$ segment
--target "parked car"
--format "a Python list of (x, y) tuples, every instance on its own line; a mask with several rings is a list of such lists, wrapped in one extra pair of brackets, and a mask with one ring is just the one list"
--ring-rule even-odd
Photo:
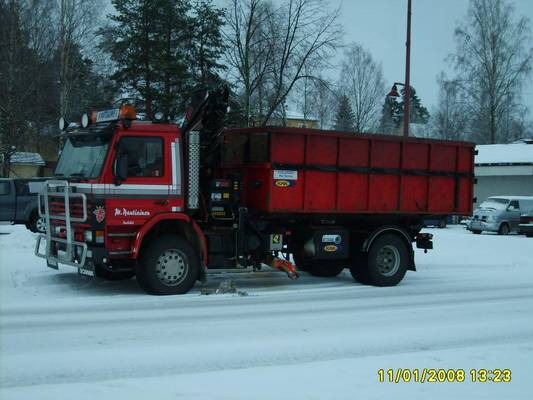
[(519, 233), (523, 234), (527, 237), (533, 237), (533, 208), (522, 214), (520, 218), (519, 229)]
[(475, 234), (479, 234), (483, 231), (496, 232), (501, 235), (505, 235), (511, 232), (518, 232), (519, 229), (520, 217), (524, 210), (528, 210), (533, 207), (533, 196), (495, 196), (489, 198), (482, 203), (474, 211), (472, 218), (466, 228)]
[(5, 221), (17, 224), (25, 224), (27, 228), (33, 232), (44, 232), (46, 224), (43, 218), (39, 216), (37, 194), (45, 179), (34, 178), (36, 179), (0, 179), (0, 221)]
[(446, 228), (447, 224), (451, 224), (455, 223), (454, 218), (454, 216), (449, 215), (451, 216), (436, 217), (424, 219), (423, 223), (425, 227), (436, 227), (441, 229)]

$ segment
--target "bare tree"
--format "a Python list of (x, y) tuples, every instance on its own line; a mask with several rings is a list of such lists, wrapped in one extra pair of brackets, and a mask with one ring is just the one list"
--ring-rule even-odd
[(229, 65), (235, 70), (237, 75), (236, 80), (242, 87), (243, 110), (247, 126), (252, 125), (252, 98), (261, 87), (271, 61), (271, 47), (268, 43), (269, 38), (265, 35), (264, 27), (273, 12), (273, 5), (262, 0), (232, 0), (226, 11), (226, 25), (228, 29), (223, 33), (228, 46), (227, 57)]
[(382, 99), (386, 92), (381, 64), (374, 61), (370, 53), (358, 44), (352, 44), (346, 51), (342, 62), (339, 85), (339, 90), (349, 97), (354, 113), (354, 128), (356, 132), (366, 132), (376, 129), (379, 121), (381, 103)]
[(76, 57), (74, 56), (80, 49), (89, 48), (95, 45), (95, 33), (99, 22), (99, 18), (102, 8), (102, 0), (59, 0), (58, 48), (60, 60), (60, 72), (59, 76), (60, 84), (60, 114), (65, 116), (69, 115), (70, 107), (72, 100), (70, 96), (75, 79), (76, 73)]
[(321, 75), (316, 76), (310, 76), (301, 80), (297, 91), (291, 96), (301, 112), (305, 120), (309, 118), (314, 118), (318, 119), (318, 127), (321, 129), (331, 128), (332, 126), (338, 100), (338, 97), (335, 85), (326, 79)]
[(457, 81), (448, 79), (443, 72), (436, 78), (439, 85), (439, 94), (438, 105), (431, 118), (431, 129), (433, 136), (449, 140), (459, 140), (466, 139), (466, 135), (469, 121), (467, 109), (467, 99), (464, 92)]
[(268, 108), (263, 117), (262, 124), (265, 125), (284, 102), (296, 83), (307, 76), (305, 72), (307, 67), (308, 72), (326, 62), (330, 53), (338, 47), (342, 32), (338, 19), (339, 9), (330, 10), (327, 2), (316, 0), (288, 0), (269, 18), (269, 45), (272, 55), (272, 63), (268, 70), (270, 89), (268, 100)]
[(514, 7), (503, 0), (471, 0), (466, 19), (454, 30), (458, 48), (452, 58), (458, 73), (458, 82), (469, 98), (470, 113), (473, 121), (472, 128), (477, 130), (482, 142), (495, 143), (502, 139), (502, 127), (505, 110), (509, 113), (510, 101), (518, 102), (522, 85), (531, 71), (533, 55), (532, 41), (528, 18), (515, 16)]

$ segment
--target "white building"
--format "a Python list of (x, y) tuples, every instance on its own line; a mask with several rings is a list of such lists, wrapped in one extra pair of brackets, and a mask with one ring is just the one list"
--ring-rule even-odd
[(475, 187), (475, 194), (478, 204), (490, 196), (501, 195), (516, 195), (533, 196), (533, 140), (526, 140), (511, 144), (479, 145), (476, 148), (478, 152), (475, 158), (475, 175), (477, 179), (477, 184)]

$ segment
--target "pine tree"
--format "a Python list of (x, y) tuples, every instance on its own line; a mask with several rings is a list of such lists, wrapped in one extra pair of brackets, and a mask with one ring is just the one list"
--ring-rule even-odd
[(213, 6), (211, 0), (197, 0), (193, 7), (192, 33), (189, 58), (190, 64), (190, 68), (195, 85), (201, 88), (211, 88), (222, 84), (218, 72), (226, 69), (225, 65), (218, 62), (225, 48), (224, 45), (221, 31), (223, 24), (223, 10), (217, 8)]
[(189, 79), (189, 73), (186, 62), (186, 47), (182, 44), (190, 42), (186, 39), (190, 32), (190, 22), (187, 12), (190, 8), (189, 0), (111, 0), (117, 12), (109, 16), (116, 26), (101, 32), (107, 42), (103, 45), (110, 49), (111, 55), (117, 66), (117, 70), (113, 78), (128, 91), (140, 96), (144, 104), (148, 117), (152, 118), (158, 108), (168, 118), (172, 118), (184, 100), (182, 96)]
[(335, 130), (342, 131), (354, 131), (355, 116), (351, 106), (349, 98), (345, 95), (342, 95), (339, 102), (339, 105), (335, 120)]
[(399, 127), (400, 123), (399, 113), (401, 113), (399, 104), (394, 97), (386, 96), (384, 103), (382, 107), (382, 115), (380, 121), (379, 133), (394, 134)]
[[(416, 91), (413, 87), (411, 87), (410, 94), (410, 116), (409, 121), (410, 123), (427, 124), (430, 116), (429, 112), (426, 107), (423, 106), (419, 97), (417, 96)], [(401, 99), (402, 99), (399, 103), (398, 113), (399, 123), (403, 123), (404, 104), (405, 88), (401, 89)]]

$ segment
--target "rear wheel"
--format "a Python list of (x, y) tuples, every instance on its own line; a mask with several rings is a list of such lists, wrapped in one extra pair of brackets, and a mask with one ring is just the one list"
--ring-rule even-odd
[(505, 235), (509, 234), (510, 230), (509, 225), (506, 223), (502, 223), (499, 228), (498, 231), (498, 235)]
[(404, 240), (393, 234), (385, 234), (375, 240), (372, 244), (367, 255), (365, 264), (356, 265), (352, 266), (351, 271), (353, 277), (360, 282), (371, 284), (377, 286), (392, 286), (396, 285), (402, 280), (406, 273), (409, 259), (409, 251)]
[(176, 235), (164, 235), (153, 240), (145, 250), (136, 272), (138, 284), (148, 293), (158, 295), (170, 295), (187, 293), (194, 285), (199, 276), (200, 270), (200, 263), (198, 255), (190, 243), (181, 237)]
[(475, 234), (481, 234), (482, 231), (480, 230), (472, 230), (472, 233)]
[(438, 224), (438, 228), (442, 229), (446, 228), (447, 225), (445, 220), (440, 220)]

